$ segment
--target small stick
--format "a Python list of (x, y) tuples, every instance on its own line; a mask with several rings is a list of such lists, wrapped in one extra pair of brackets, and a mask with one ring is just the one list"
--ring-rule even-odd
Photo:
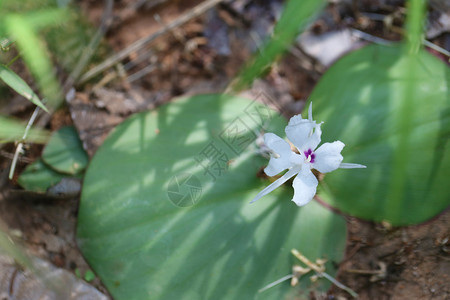
[(13, 176), (18, 159), (18, 157), (23, 148), (23, 144), (28, 135), (29, 131), (37, 116), (39, 112), (40, 108), (36, 107), (25, 129), (24, 134), (21, 140), (17, 146), (13, 159), (10, 170), (9, 177), (10, 181), (13, 177)]
[(319, 277), (323, 277), (327, 279), (338, 287), (344, 290), (349, 293), (352, 297), (357, 298), (358, 294), (348, 287), (339, 282), (330, 275), (325, 272), (324, 271), (324, 267), (313, 263), (296, 249), (291, 249), (291, 253), (297, 258), (310, 268), (316, 272)]

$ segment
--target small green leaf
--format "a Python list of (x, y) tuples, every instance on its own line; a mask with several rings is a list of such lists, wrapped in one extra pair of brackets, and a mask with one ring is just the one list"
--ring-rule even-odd
[(85, 273), (84, 278), (85, 281), (89, 282), (95, 279), (95, 275), (91, 270), (87, 270)]
[(79, 269), (77, 267), (74, 272), (77, 278), (81, 278), (81, 273)]
[[(91, 161), (85, 177), (79, 212), (77, 236), (80, 248), (93, 269), (106, 285), (115, 299), (307, 299), (310, 290), (326, 291), (331, 284), (323, 278), (312, 284), (308, 275), (304, 276), (297, 287), (291, 287), (288, 281), (260, 293), (260, 289), (292, 272), (292, 266), (299, 261), (289, 252), (295, 247), (313, 262), (318, 258), (327, 258), (326, 271), (333, 276), (336, 270), (334, 264), (342, 260), (346, 237), (346, 220), (313, 201), (301, 209), (292, 202), (293, 190), (289, 183), (252, 204), (248, 202), (271, 181), (259, 179), (257, 173), (269, 161), (257, 153), (256, 138), (264, 123), (270, 124), (264, 130), (281, 134), (287, 122), (265, 106), (247, 99), (224, 95), (202, 95), (174, 101), (154, 111), (137, 114), (115, 128)], [(209, 161), (202, 156), (208, 153), (217, 153), (217, 160)]]
[(48, 143), (44, 149), (42, 156), (43, 160), (56, 171), (73, 175), (79, 173), (84, 170), (88, 162), (88, 157), (83, 148), (77, 132), (74, 127), (64, 127), (53, 133)]
[(0, 79), (4, 81), (7, 85), (13, 89), (18, 93), (23, 96), (27, 99), (47, 112), (49, 111), (47, 109), (38, 97), (24, 80), (13, 71), (4, 65), (0, 65)]
[(27, 167), (21, 174), (18, 179), (18, 183), (25, 189), (31, 191), (42, 193), (46, 193), (47, 189), (56, 184), (63, 178), (67, 176), (57, 172), (53, 170), (39, 159), (27, 166)]

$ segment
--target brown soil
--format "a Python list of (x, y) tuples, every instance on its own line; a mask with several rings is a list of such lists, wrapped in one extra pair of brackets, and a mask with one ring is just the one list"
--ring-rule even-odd
[[(346, 251), (346, 259), (341, 263), (337, 280), (350, 287), (359, 294), (359, 299), (450, 299), (450, 209), (440, 215), (424, 224), (393, 229), (387, 228), (381, 224), (376, 224), (358, 220), (354, 218), (349, 218), (348, 223), (349, 239)], [(334, 286), (330, 292), (330, 296), (336, 297), (341, 296), (349, 298), (347, 294)]]

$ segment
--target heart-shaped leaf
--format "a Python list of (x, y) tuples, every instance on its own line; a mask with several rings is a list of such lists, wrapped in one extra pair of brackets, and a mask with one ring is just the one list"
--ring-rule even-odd
[(291, 202), (293, 191), (289, 185), (273, 192), (256, 203), (248, 203), (269, 181), (257, 177), (258, 171), (268, 162), (257, 153), (255, 141), (264, 124), (269, 124), (265, 130), (281, 134), (287, 122), (265, 106), (242, 98), (220, 95), (205, 95), (177, 100), (154, 111), (135, 115), (116, 128), (97, 152), (90, 164), (85, 177), (79, 213), (77, 236), (80, 248), (90, 264), (116, 299), (288, 299), (307, 298), (309, 289), (326, 290), (330, 283), (323, 279), (311, 284), (308, 274), (303, 277), (299, 286), (292, 288), (287, 281), (259, 294), (258, 290), (292, 272), (292, 266), (299, 263), (289, 252), (295, 247), (313, 262), (318, 258), (328, 258), (327, 273), (334, 274), (333, 262), (338, 262), (342, 257), (345, 244), (346, 228), (344, 219), (314, 202), (300, 208)]
[(327, 71), (311, 95), (316, 121), (324, 121), (322, 140), (329, 141), (339, 139), (347, 145), (343, 150), (344, 162), (366, 164), (368, 169), (342, 170), (325, 175), (320, 195), (328, 202), (345, 212), (361, 217), (377, 221), (387, 220), (394, 225), (402, 225), (423, 222), (445, 209), (450, 203), (450, 187), (448, 183), (450, 172), (450, 152), (446, 150), (450, 129), (449, 69), (446, 65), (425, 51), (421, 51), (416, 55), (407, 55), (402, 47), (389, 47), (372, 45), (354, 52), (339, 61)]
[(83, 148), (77, 132), (75, 128), (71, 126), (59, 128), (59, 131), (54, 132), (44, 150), (41, 158), (50, 166), (57, 171), (60, 172), (73, 175), (78, 173), (85, 169), (88, 162), (88, 157)]

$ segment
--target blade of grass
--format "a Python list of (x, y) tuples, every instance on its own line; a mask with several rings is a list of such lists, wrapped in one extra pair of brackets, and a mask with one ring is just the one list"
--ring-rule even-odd
[(6, 84), (18, 93), (48, 113), (47, 109), (38, 97), (24, 80), (13, 71), (4, 65), (0, 65), (0, 79), (4, 81)]
[(42, 93), (48, 101), (48, 107), (55, 108), (60, 104), (62, 99), (59, 86), (54, 74), (52, 66), (47, 54), (46, 48), (41, 39), (37, 36), (32, 27), (24, 17), (16, 14), (8, 15), (5, 19), (5, 23), (8, 31), (14, 38), (28, 67), (38, 82)]
[(286, 3), (283, 13), (275, 27), (273, 36), (259, 52), (253, 60), (243, 69), (232, 87), (235, 90), (239, 90), (249, 85), (258, 77), (260, 77), (275, 60), (280, 55), (290, 47), (299, 32), (304, 29), (309, 21), (321, 10), (325, 3), (323, 0), (291, 0)]
[(49, 8), (47, 9), (41, 9), (36, 11), (32, 11), (24, 15), (24, 17), (33, 29), (36, 32), (40, 30), (66, 22), (69, 17), (70, 19), (70, 14), (66, 10), (59, 8)]

